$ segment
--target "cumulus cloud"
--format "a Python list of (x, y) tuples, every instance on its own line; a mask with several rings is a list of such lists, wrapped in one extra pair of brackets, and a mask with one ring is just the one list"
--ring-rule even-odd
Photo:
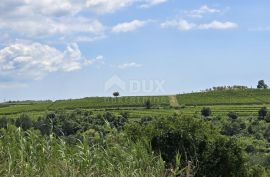
[(0, 6), (0, 32), (5, 33), (11, 34), (10, 36), (15, 36), (19, 38), (32, 39), (43, 39), (54, 38), (55, 41), (61, 38), (70, 38), (77, 35), (94, 38), (98, 38), (100, 36), (104, 36), (105, 27), (99, 20), (81, 15), (80, 13), (85, 7), (83, 1), (65, 0), (2, 0)]
[(221, 13), (222, 11), (218, 9), (208, 7), (207, 5), (204, 5), (202, 6), (198, 9), (193, 10), (189, 11), (186, 11), (186, 13), (189, 17), (196, 18), (202, 18), (204, 14), (208, 14)]
[(117, 33), (122, 32), (126, 32), (133, 31), (146, 25), (147, 22), (145, 21), (138, 20), (134, 20), (130, 22), (121, 23), (117, 25), (112, 28), (112, 32)]
[(132, 63), (127, 63), (119, 65), (118, 66), (119, 69), (135, 68), (138, 68), (143, 66), (140, 64), (134, 63), (136, 62), (130, 62)]
[(48, 74), (54, 72), (69, 72), (81, 69), (84, 65), (93, 64), (87, 60), (83, 57), (77, 44), (75, 43), (68, 45), (66, 49), (62, 52), (55, 48), (45, 45), (38, 43), (15, 43), (0, 50), (0, 73), (1, 77), (6, 77), (18, 79), (34, 79), (36, 80), (41, 79)]
[[(0, 4), (0, 31), (2, 34), (7, 33), (12, 38), (23, 38), (29, 40), (40, 40), (38, 39), (46, 40), (53, 39), (54, 43), (61, 42), (65, 42), (60, 39), (69, 39), (69, 41), (84, 42), (91, 42), (99, 39), (103, 39), (106, 34), (106, 26), (101, 23), (96, 17), (90, 17), (88, 13), (83, 13), (91, 11), (101, 14), (112, 13), (129, 6), (136, 5), (143, 7), (148, 7), (164, 3), (168, 0), (2, 0)], [(142, 21), (134, 21), (130, 24), (123, 24), (115, 29), (125, 28), (124, 30), (132, 31), (134, 29), (142, 26), (146, 23)]]
[(191, 23), (185, 20), (178, 20), (180, 21), (174, 20), (170, 20), (172, 21), (167, 21), (161, 24), (161, 27), (166, 28), (172, 27), (176, 28), (180, 30), (186, 31), (191, 30), (207, 30), (211, 29), (222, 30), (238, 28), (239, 26), (238, 24), (233, 22), (227, 21), (228, 22), (213, 21), (209, 23), (199, 24)]

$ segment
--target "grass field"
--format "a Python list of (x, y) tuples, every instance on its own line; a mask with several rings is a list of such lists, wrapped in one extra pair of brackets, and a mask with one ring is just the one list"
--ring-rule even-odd
[[(7, 115), (12, 118), (16, 118), (20, 113), (26, 113), (33, 117), (38, 117), (44, 115), (47, 111), (65, 110), (84, 109), (96, 112), (101, 111), (107, 111), (120, 112), (124, 111), (129, 112), (130, 116), (135, 119), (145, 116), (163, 116), (173, 115), (174, 113), (178, 113), (186, 115), (199, 115), (202, 108), (206, 106), (211, 108), (214, 116), (226, 116), (231, 111), (236, 112), (239, 116), (244, 117), (253, 116), (258, 114), (258, 110), (263, 106), (270, 108), (270, 90), (246, 89), (248, 90), (229, 90), (205, 92), (184, 94), (180, 94), (175, 96), (138, 96), (113, 98), (111, 97), (92, 97), (80, 99), (60, 100), (53, 102), (48, 101), (40, 102), (20, 102), (4, 103), (0, 104), (0, 115)], [(150, 100), (153, 108), (149, 110), (144, 108), (144, 104), (146, 100)]]

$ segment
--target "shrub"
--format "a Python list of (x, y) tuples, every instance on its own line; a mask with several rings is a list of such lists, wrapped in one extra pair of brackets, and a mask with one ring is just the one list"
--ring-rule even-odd
[(191, 164), (192, 169), (197, 172), (194, 176), (203, 176), (214, 177), (218, 176), (222, 177), (226, 177), (230, 176), (235, 177), (242, 177), (246, 176), (246, 168), (242, 149), (235, 139), (227, 138), (218, 134), (220, 133), (208, 122), (202, 121), (202, 120), (190, 117), (170, 117), (168, 118), (161, 118), (153, 120), (152, 123), (144, 124), (137, 131), (134, 125), (132, 131), (128, 130), (128, 134), (132, 137), (140, 135), (149, 139), (150, 139), (153, 151), (160, 155), (165, 160), (168, 167), (175, 166), (176, 164), (175, 158), (179, 152), (181, 159), (181, 166), (187, 166)]
[(151, 109), (152, 105), (150, 100), (149, 99), (145, 101), (144, 105), (146, 109)]
[(238, 116), (236, 112), (229, 112), (228, 115), (229, 118), (234, 120), (238, 118)]
[(212, 112), (210, 108), (208, 107), (204, 107), (201, 111), (201, 115), (205, 117), (207, 117), (211, 116)]
[(267, 114), (268, 110), (266, 107), (263, 107), (258, 111), (259, 119), (264, 119)]
[(15, 125), (17, 127), (19, 127), (26, 131), (27, 130), (31, 128), (32, 128), (33, 124), (33, 123), (29, 116), (25, 114), (21, 114), (19, 118), (17, 120), (16, 118)]
[(6, 129), (7, 127), (8, 121), (6, 117), (1, 117), (0, 120), (0, 130), (2, 128)]

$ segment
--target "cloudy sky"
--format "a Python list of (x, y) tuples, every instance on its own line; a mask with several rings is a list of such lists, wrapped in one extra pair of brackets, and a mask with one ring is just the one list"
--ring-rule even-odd
[(245, 85), (254, 87), (259, 79), (270, 80), (270, 20), (270, 0), (255, 1), (251, 0), (188, 0), (47, 0), (0, 0), (0, 100), (49, 99), (79, 98), (89, 96), (102, 96), (110, 95), (113, 90), (119, 90), (122, 95), (146, 95), (171, 94), (194, 91), (218, 85)]

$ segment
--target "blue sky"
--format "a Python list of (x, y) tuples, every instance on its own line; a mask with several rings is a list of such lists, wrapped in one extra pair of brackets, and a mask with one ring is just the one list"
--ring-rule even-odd
[(0, 100), (51, 99), (57, 99), (78, 98), (90, 96), (108, 96), (117, 89), (121, 95), (155, 95), (172, 94), (195, 91), (221, 85), (245, 85), (255, 87), (258, 80), (263, 79), (270, 82), (270, 72), (269, 68), (270, 60), (270, 14), (269, 10), (270, 4), (268, 0), (255, 1), (251, 0), (223, 0), (217, 1), (209, 0), (77, 0), (2, 0), (0, 6)]

